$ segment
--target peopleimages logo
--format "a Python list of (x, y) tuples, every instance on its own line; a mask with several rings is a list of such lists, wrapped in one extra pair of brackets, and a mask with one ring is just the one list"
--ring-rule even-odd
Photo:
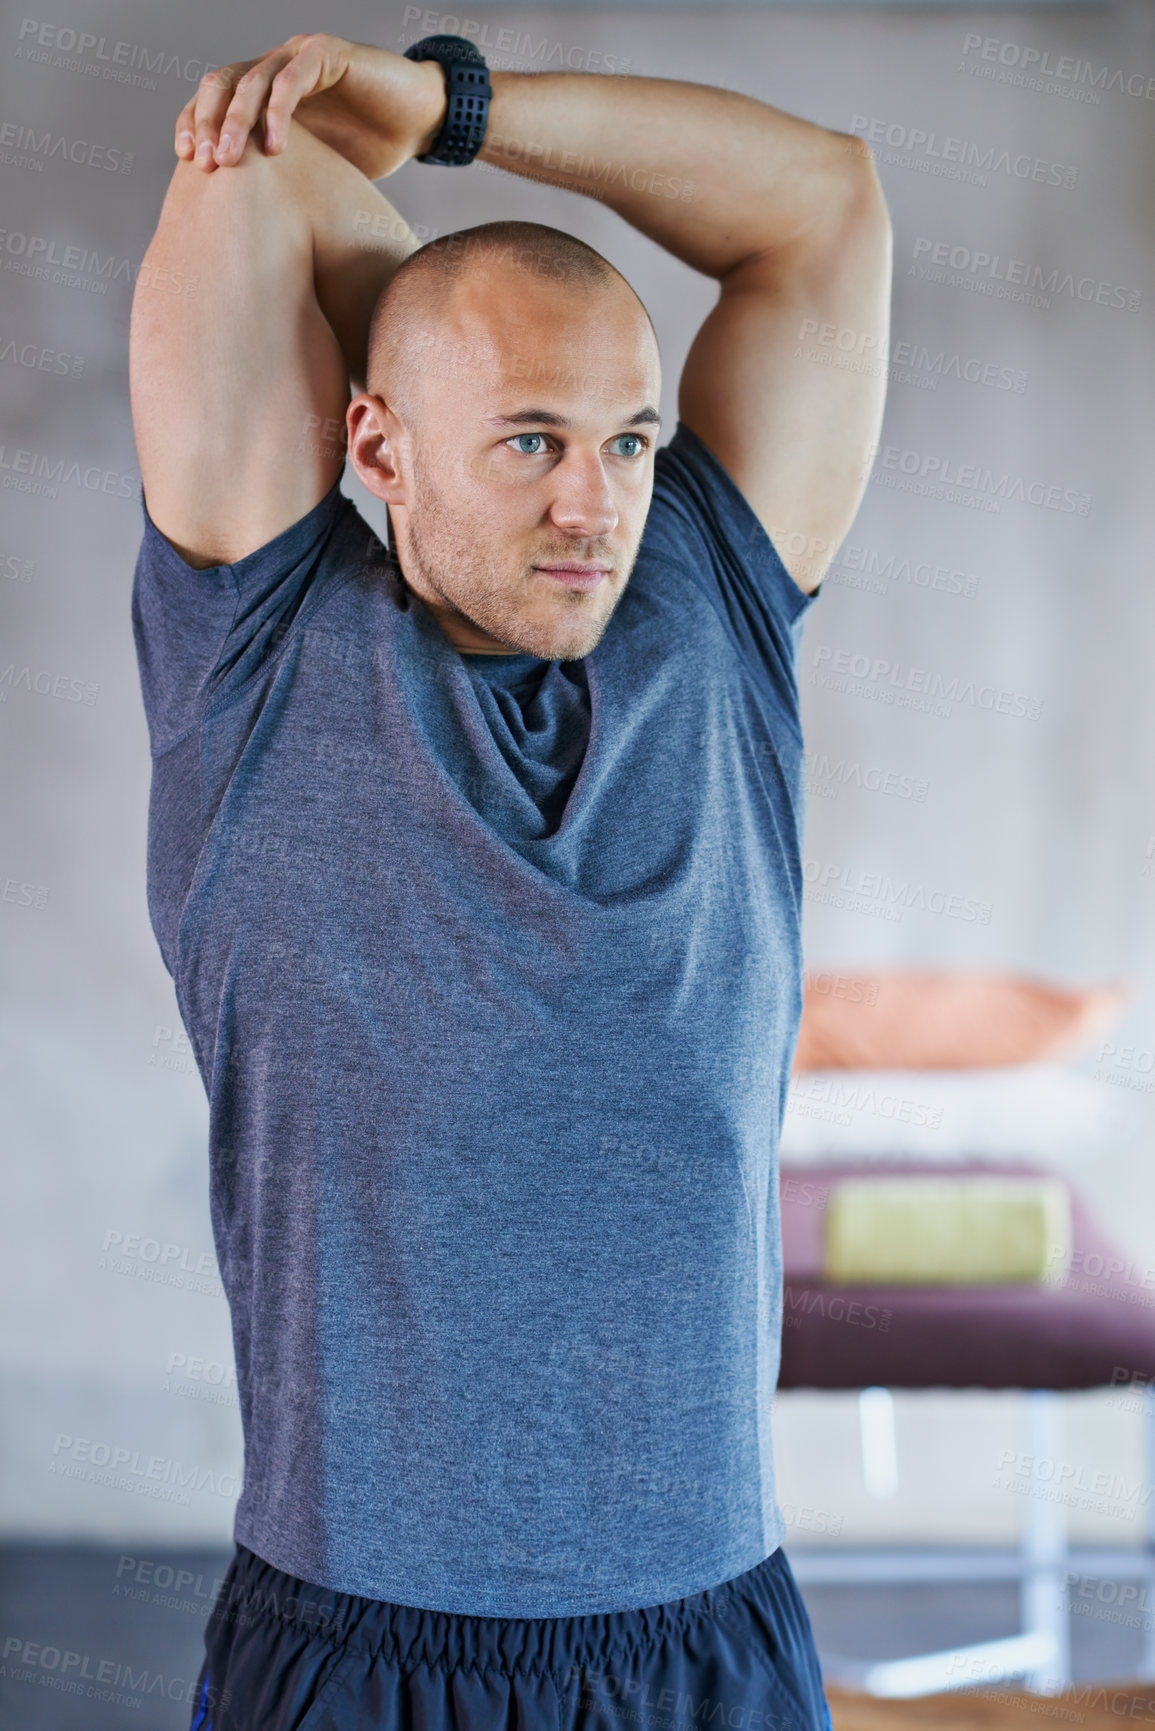
[(132, 173), (134, 153), (115, 146), (76, 139), (70, 140), (63, 135), (46, 131), (38, 133), (31, 124), (0, 123), (0, 160), (11, 166), (29, 166), (39, 170), (44, 161), (56, 157), (76, 165), (96, 168), (109, 172)]
[(904, 879), (899, 882), (882, 872), (869, 872), (838, 863), (803, 858), (803, 899), (894, 922), (901, 920), (905, 911), (912, 909), (985, 925), (989, 924), (993, 910), (990, 901)]
[(875, 1330), (881, 1333), (888, 1332), (893, 1312), (889, 1307), (868, 1303), (839, 1294), (832, 1295), (819, 1288), (802, 1288), (795, 1291), (788, 1283), (783, 1290), (784, 1313), (783, 1318), (783, 1329), (801, 1329), (803, 1316), (817, 1315), (827, 1320)]
[(77, 71), (150, 90), (158, 89), (158, 77), (173, 77), (185, 83), (196, 83), (212, 68), (209, 63), (192, 57), (183, 57), (167, 49), (154, 49), (76, 29), (69, 25), (60, 25), (25, 17), (19, 28), (15, 57), (28, 62)]
[(491, 66), (495, 64), (494, 56), (509, 55), (520, 64), (531, 62), (540, 70), (564, 70), (624, 75), (630, 67), (630, 61), (612, 53), (567, 44), (545, 37), (536, 42), (529, 32), (501, 26), (491, 34), (490, 22), (409, 5), (404, 10), (400, 35), (403, 41), (407, 32), (413, 32), (413, 38), (442, 33), (460, 36), (484, 51)]
[(165, 1456), (144, 1454), (140, 1449), (97, 1439), (76, 1438), (67, 1433), (57, 1433), (48, 1469), (61, 1476), (84, 1479), (109, 1487), (187, 1505), (190, 1492), (207, 1492), (231, 1499), (238, 1497), (241, 1486), (236, 1474)]
[(982, 292), (997, 293), (1006, 298), (1036, 295), (1047, 305), (1051, 295), (1065, 294), (1087, 303), (1138, 312), (1142, 291), (1088, 276), (1076, 277), (1071, 270), (1049, 269), (1031, 262), (924, 236), (915, 238), (909, 272), (933, 281), (948, 281), (945, 269), (983, 285)]
[(927, 798), (928, 781), (874, 765), (864, 765), (860, 762), (842, 757), (833, 757), (825, 752), (804, 752), (808, 792), (819, 797), (836, 797), (843, 787), (850, 786), (890, 796), (922, 802)]
[(98, 685), (59, 673), (54, 674), (49, 670), (39, 669), (34, 672), (28, 663), (18, 669), (14, 662), (0, 669), (0, 703), (6, 702), (10, 691), (22, 690), (63, 701), (81, 703), (90, 707), (97, 702)]
[[(889, 366), (889, 376), (908, 378), (920, 374), (929, 375), (924, 382), (928, 388), (936, 388), (939, 378), (953, 378), (966, 382), (1022, 394), (1027, 386), (1026, 370), (953, 353), (911, 340), (893, 341), (888, 333), (842, 326), (807, 318), (799, 326), (800, 346), (794, 351), (797, 356), (836, 366), (849, 366), (870, 376), (880, 376), (884, 365)], [(813, 338), (810, 348), (803, 348), (800, 343)]]
[(955, 503), (980, 505), (987, 510), (998, 512), (1004, 501), (1019, 502), (1085, 517), (1090, 514), (1094, 497), (1087, 492), (1004, 471), (998, 473), (978, 463), (960, 463), (945, 455), (886, 445), (877, 454), (880, 460), (871, 477), (873, 484), (920, 492)]
[[(792, 1080), (789, 1089), (786, 1109), (807, 1115), (806, 1106), (816, 1103), (844, 1112), (884, 1118), (896, 1122), (934, 1129), (942, 1128), (943, 1107), (923, 1100), (877, 1089), (871, 1084), (842, 1082), (837, 1076), (810, 1073)], [(909, 892), (909, 885), (902, 885), (903, 892)], [(825, 1189), (821, 1206), (826, 1207)]]
[(915, 667), (832, 645), (816, 644), (810, 683), (876, 699), (895, 701), (894, 693), (911, 693), (944, 704), (943, 713), (949, 715), (952, 704), (961, 703), (996, 714), (1038, 719), (1043, 701), (1014, 690), (942, 673), (936, 670)]
[(1101, 1512), (1121, 1513), (1125, 1508), (1130, 1519), (1137, 1507), (1145, 1506), (1151, 1499), (1154, 1487), (1140, 1479), (1131, 1482), (1123, 1474), (1104, 1471), (1091, 1472), (1085, 1462), (1065, 1461), (1004, 1449), (1000, 1454), (997, 1465), (1004, 1482), (995, 1481), (999, 1488), (1020, 1489), (1046, 1487), (1058, 1493), (1052, 1500), (1066, 1500), (1069, 1495), (1076, 1506), (1096, 1508)]
[(148, 262), (102, 254), (89, 247), (59, 242), (54, 238), (12, 230), (0, 229), (0, 251), (3, 269), (34, 278), (105, 294), (109, 282), (119, 281), (126, 287), (138, 285), (173, 294), (196, 293), (198, 277), (155, 266)]
[[(1099, 91), (1108, 91), (1149, 100), (1155, 99), (1155, 74), (1125, 71), (1104, 65), (1096, 69), (1086, 60), (1070, 56), (1053, 56), (1050, 51), (968, 31), (964, 37), (963, 53), (964, 65), (971, 56), (976, 57), (967, 69), (977, 69), (984, 62), (1002, 69), (1013, 70), (1028, 87), (1049, 90), (1064, 86), (1089, 87), (1088, 96), (1095, 100)], [(1055, 85), (1043, 84), (1046, 79), (1057, 81)]]
[[(980, 579), (978, 573), (965, 573), (949, 566), (897, 556), (863, 544), (845, 543), (831, 566), (832, 581), (887, 594), (889, 581), (904, 582), (913, 587), (970, 598), (977, 593)], [(851, 573), (852, 577), (839, 577), (838, 572)]]
[(146, 1696), (190, 1704), (195, 1700), (202, 1707), (209, 1703), (214, 1709), (227, 1706), (231, 1694), (194, 1677), (185, 1678), (145, 1668), (134, 1669), (132, 1664), (29, 1639), (22, 1635), (6, 1635), (0, 1657), (0, 1673), (10, 1683), (26, 1684), (139, 1710)]
[(134, 499), (141, 484), (139, 476), (101, 468), (98, 464), (69, 461), (55, 453), (10, 447), (0, 442), (0, 487), (55, 498), (61, 486), (76, 486), (88, 491)]
[(971, 178), (978, 184), (985, 185), (987, 172), (1004, 173), (1018, 179), (1068, 188), (1076, 187), (1078, 169), (1070, 165), (990, 146), (983, 146), (962, 138), (856, 114), (851, 119), (851, 133), (872, 144), (891, 146), (882, 159), (931, 173), (951, 175), (952, 168), (978, 170)]

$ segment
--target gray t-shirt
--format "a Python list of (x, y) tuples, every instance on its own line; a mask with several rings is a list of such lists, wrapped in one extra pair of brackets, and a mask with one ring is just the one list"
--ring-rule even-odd
[(462, 656), (402, 581), (390, 554), (338, 487), (274, 540), (230, 566), (191, 569), (145, 514), (131, 612), (154, 762), (148, 837), (148, 909), (209, 1098), (212, 1229), (232, 1319), (246, 1457), (235, 1537), (277, 1568), (337, 1590), (450, 1613), (548, 1618), (638, 1608), (701, 1592), (758, 1564), (782, 1541), (769, 1426), (782, 1323), (777, 1147), (802, 1002), (802, 743), (794, 662), (808, 605), (742, 495), (709, 450), (682, 423), (655, 459), (655, 491), (637, 563), (601, 643), (580, 664)]
[(584, 661), (551, 662), (526, 654), (494, 655), (466, 654), (464, 659), (475, 680), (484, 717), (502, 757), (537, 805), (543, 821), (542, 834), (550, 834), (557, 828), (583, 759), (589, 737), (590, 703)]

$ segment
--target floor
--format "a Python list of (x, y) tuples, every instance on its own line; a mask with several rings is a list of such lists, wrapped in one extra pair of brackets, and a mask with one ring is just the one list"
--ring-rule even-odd
[[(100, 1549), (0, 1548), (0, 1727), (14, 1731), (188, 1731), (194, 1687), (202, 1655), (202, 1631), (227, 1554), (219, 1552), (156, 1552), (146, 1557)], [(1012, 1585), (872, 1588), (811, 1587), (806, 1594), (820, 1654), (866, 1659), (894, 1657), (1003, 1636), (1016, 1628), (1017, 1594)], [(1109, 1617), (1094, 1601), (1076, 1598), (1071, 1627), (1075, 1681), (1119, 1680), (1136, 1674), (1141, 1636), (1132, 1619)]]

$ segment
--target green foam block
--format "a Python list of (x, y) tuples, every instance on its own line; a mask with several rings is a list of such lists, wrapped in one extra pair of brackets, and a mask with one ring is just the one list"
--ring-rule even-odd
[(960, 1286), (1017, 1284), (1062, 1285), (1071, 1263), (1071, 1212), (1069, 1191), (1060, 1179), (987, 1176), (843, 1179), (832, 1189), (826, 1214), (825, 1278), (839, 1284), (906, 1284)]

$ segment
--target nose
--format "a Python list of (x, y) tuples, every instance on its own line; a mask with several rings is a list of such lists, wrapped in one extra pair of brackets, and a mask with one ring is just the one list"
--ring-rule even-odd
[(619, 515), (600, 454), (596, 451), (581, 452), (571, 448), (553, 469), (554, 495), (550, 510), (551, 521), (560, 529), (571, 535), (603, 536), (612, 532), (618, 524)]

